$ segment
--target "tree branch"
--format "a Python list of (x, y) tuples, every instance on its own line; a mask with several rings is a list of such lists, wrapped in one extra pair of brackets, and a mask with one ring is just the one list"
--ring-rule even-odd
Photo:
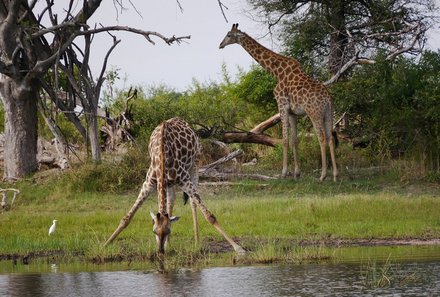
[(122, 40), (117, 40), (115, 36), (113, 36), (113, 44), (109, 50), (108, 51), (104, 59), (103, 66), (102, 64), (101, 72), (97, 80), (96, 89), (96, 90), (98, 97), (101, 89), (101, 87), (104, 81), (104, 75), (106, 70), (109, 57), (111, 53), (115, 48), (121, 41)]
[(276, 114), (270, 118), (262, 122), (249, 131), (253, 133), (259, 134), (263, 133), (263, 132), (279, 123), (280, 121), (280, 114), (278, 113)]
[(218, 4), (222, 13), (223, 16), (227, 24), (228, 22), (227, 17), (226, 17), (224, 9), (228, 10), (228, 7), (227, 6), (223, 4), (221, 0), (218, 0)]
[(186, 39), (190, 39), (191, 37), (190, 35), (177, 37), (174, 36), (170, 37), (166, 37), (158, 32), (142, 30), (126, 26), (109, 26), (105, 27), (92, 29), (85, 31), (78, 32), (78, 35), (90, 34), (94, 34), (103, 32), (114, 31), (124, 31), (133, 33), (141, 35), (145, 37), (148, 41), (154, 45), (156, 43), (149, 36), (155, 36), (161, 39), (166, 43), (170, 45), (175, 42), (179, 43)]

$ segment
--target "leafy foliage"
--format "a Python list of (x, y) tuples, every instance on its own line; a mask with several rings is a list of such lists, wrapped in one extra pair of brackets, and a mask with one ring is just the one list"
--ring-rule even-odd
[(320, 1), (314, 0), (305, 1), (301, 0), (247, 0), (254, 11), (253, 15), (259, 15), (267, 24), (270, 30), (279, 34), (287, 55), (297, 58), (308, 72), (317, 75), (325, 75), (326, 70), (332, 74), (336, 74), (341, 68), (353, 58), (373, 59), (380, 51), (389, 56), (399, 55), (398, 50), (411, 53), (420, 52), (420, 45), (424, 43), (427, 28), (434, 23), (435, 19), (432, 15), (436, 8), (436, 3), (432, 0), (421, 1), (417, 0), (397, 0), (375, 1), (351, 0)]
[(376, 152), (384, 152), (393, 157), (413, 156), (426, 161), (432, 169), (438, 170), (440, 139), (440, 53), (430, 52), (425, 52), (419, 61), (402, 57), (393, 63), (379, 59), (377, 64), (363, 67), (356, 70), (350, 80), (335, 85), (332, 91), (339, 111), (348, 113), (350, 126), (348, 132), (354, 137), (368, 135)]

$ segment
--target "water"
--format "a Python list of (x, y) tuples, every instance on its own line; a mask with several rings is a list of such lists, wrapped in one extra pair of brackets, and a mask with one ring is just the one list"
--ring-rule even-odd
[(378, 263), (379, 270), (385, 268), (392, 272), (387, 275), (391, 282), (382, 288), (368, 284), (368, 278), (372, 278), (372, 264), (358, 263), (320, 264), (209, 268), (196, 270), (182, 269), (176, 272), (165, 273), (132, 271), (59, 272), (57, 264), (50, 266), (52, 272), (38, 273), (13, 273), (0, 275), (0, 296), (64, 296), (68, 297), (83, 296), (194, 296), (333, 296), (438, 296), (440, 292), (440, 260), (424, 261), (386, 264)]

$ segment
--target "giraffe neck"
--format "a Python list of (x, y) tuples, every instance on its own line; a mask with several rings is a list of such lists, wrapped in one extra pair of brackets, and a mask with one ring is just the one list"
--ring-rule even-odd
[(158, 177), (157, 176), (158, 182), (157, 180), (159, 187), (158, 191), (159, 199), (159, 212), (163, 214), (167, 213), (166, 208), (167, 203), (165, 179), (165, 144), (166, 130), (167, 122), (163, 122), (161, 132), (160, 139), (161, 137), (160, 146), (160, 173)]
[(272, 74), (278, 78), (280, 78), (284, 75), (287, 68), (290, 68), (289, 71), (297, 72), (301, 72), (300, 65), (298, 61), (292, 58), (286, 57), (276, 53), (272, 51), (260, 44), (246, 33), (242, 33), (244, 34), (241, 38), (239, 43), (260, 65)]

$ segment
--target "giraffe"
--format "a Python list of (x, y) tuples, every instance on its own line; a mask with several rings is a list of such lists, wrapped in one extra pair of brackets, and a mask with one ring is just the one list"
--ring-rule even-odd
[(333, 121), (332, 117), (333, 111), (332, 99), (325, 85), (315, 80), (307, 75), (302, 71), (298, 60), (283, 56), (272, 51), (263, 46), (247, 34), (238, 29), (238, 24), (234, 24), (221, 43), (219, 47), (221, 49), (230, 44), (239, 44), (264, 68), (277, 78), (277, 84), (274, 90), (274, 94), (279, 111), (282, 124), (283, 146), (283, 166), (281, 175), (283, 178), (287, 176), (288, 166), (289, 126), (291, 130), (291, 145), (293, 150), (294, 172), (295, 179), (300, 176), (300, 171), (298, 155), (297, 124), (297, 116), (306, 114), (311, 120), (318, 137), (320, 143), (322, 167), (320, 179), (322, 182), (327, 174), (327, 163), (326, 146), (329, 146), (333, 170), (333, 180), (336, 181), (338, 173), (335, 154), (335, 142), (333, 128)]
[(156, 189), (158, 193), (158, 213), (149, 212), (153, 221), (153, 230), (156, 239), (158, 255), (163, 255), (170, 236), (172, 223), (176, 222), (179, 218), (172, 215), (175, 199), (174, 186), (179, 186), (189, 198), (192, 211), (195, 242), (198, 243), (198, 228), (196, 208), (198, 207), (208, 222), (215, 227), (218, 231), (231, 245), (237, 253), (241, 254), (246, 251), (228, 236), (219, 223), (213, 213), (208, 210), (197, 191), (198, 176), (195, 162), (200, 152), (200, 145), (196, 133), (184, 120), (176, 117), (165, 121), (155, 128), (150, 138), (149, 151), (151, 162), (146, 177), (136, 201), (126, 215), (121, 219), (120, 224), (104, 245), (105, 246), (112, 242), (123, 229), (127, 227), (136, 212), (151, 193)]

